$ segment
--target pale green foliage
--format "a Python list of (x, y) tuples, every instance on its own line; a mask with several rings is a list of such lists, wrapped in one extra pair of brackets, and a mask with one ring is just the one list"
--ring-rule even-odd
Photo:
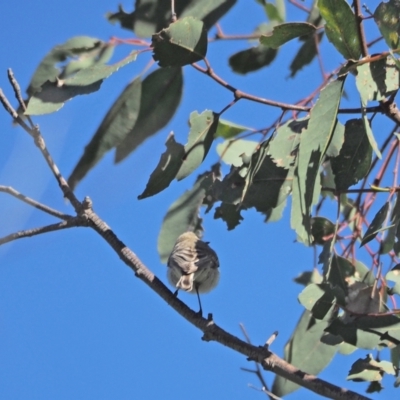
[[(168, 189), (172, 181), (193, 178), (194, 172), (201, 171), (192, 188), (179, 197), (168, 209), (158, 237), (158, 250), (162, 263), (166, 261), (176, 239), (182, 232), (192, 230), (200, 234), (204, 228), (200, 212), (214, 210), (214, 219), (220, 219), (230, 231), (245, 221), (245, 211), (254, 208), (266, 222), (278, 221), (290, 204), (291, 226), (298, 240), (308, 246), (318, 246), (318, 264), (295, 279), (306, 286), (298, 297), (305, 310), (285, 350), (285, 358), (296, 366), (316, 375), (328, 364), (336, 353), (351, 354), (357, 349), (391, 349), (393, 361), (375, 361), (369, 356), (354, 363), (348, 379), (371, 381), (370, 391), (379, 390), (383, 373), (394, 374), (399, 365), (400, 319), (394, 314), (380, 315), (393, 307), (388, 295), (396, 297), (400, 294), (399, 264), (392, 266), (400, 253), (400, 206), (397, 175), (384, 183), (391, 188), (378, 188), (388, 170), (389, 161), (396, 166), (399, 137), (382, 131), (378, 119), (381, 113), (399, 123), (399, 111), (392, 103), (399, 88), (399, 16), (400, 2), (396, 0), (378, 4), (372, 18), (360, 21), (350, 3), (344, 0), (315, 0), (304, 22), (286, 21), (285, 1), (258, 1), (267, 19), (255, 29), (250, 44), (230, 56), (226, 61), (236, 73), (247, 74), (264, 68), (277, 60), (277, 54), (289, 46), (296, 49), (287, 74), (293, 77), (319, 56), (323, 65), (325, 53), (319, 49), (327, 46), (340, 61), (330, 75), (323, 71), (319, 89), (310, 88), (310, 94), (297, 104), (284, 104), (245, 93), (245, 89), (236, 90), (213, 72), (204, 61), (209, 46), (210, 29), (235, 4), (235, 0), (176, 0), (177, 21), (171, 22), (170, 3), (163, 0), (136, 1), (135, 12), (127, 13), (121, 8), (107, 17), (139, 37), (152, 38), (153, 57), (159, 66), (143, 73), (128, 84), (110, 108), (71, 174), (69, 184), (75, 187), (109, 150), (116, 149), (116, 163), (132, 155), (135, 149), (170, 123), (180, 104), (184, 86), (185, 66), (199, 62), (204, 73), (217, 82), (233, 96), (222, 110), (193, 110), (189, 116), (189, 126), (186, 144), (176, 142), (174, 134), (168, 136), (165, 150), (150, 176), (140, 200)], [(29, 98), (27, 115), (55, 112), (70, 98), (98, 90), (103, 80), (139, 57), (150, 57), (150, 52), (134, 52), (107, 66), (114, 45), (90, 37), (76, 37), (52, 49), (36, 70), (27, 91)], [(251, 115), (248, 120), (238, 123), (222, 119), (223, 114), (240, 100), (264, 103), (266, 115), (271, 108), (284, 110), (271, 126), (253, 127)], [(366, 40), (359, 23), (381, 32), (387, 44), (372, 59), (367, 54)], [(296, 386), (277, 377), (272, 390), (279, 396), (292, 392)], [(357, 91), (354, 108), (348, 111), (345, 101), (348, 89)], [(359, 251), (372, 257), (371, 270), (361, 263)], [(211, 159), (216, 163), (211, 167), (203, 165)], [(298, 82), (292, 79), (294, 93)], [(325, 33), (331, 44), (323, 39)]]

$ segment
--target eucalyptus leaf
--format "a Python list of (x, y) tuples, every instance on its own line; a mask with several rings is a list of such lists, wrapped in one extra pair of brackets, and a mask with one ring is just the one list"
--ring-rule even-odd
[(171, 133), (168, 138), (166, 144), (167, 150), (162, 154), (158, 165), (151, 175), (149, 180), (143, 193), (137, 197), (139, 200), (156, 194), (167, 188), (172, 181), (176, 176), (182, 164), (185, 151), (183, 145), (175, 141), (173, 133)]
[(100, 160), (104, 156), (106, 152), (120, 144), (132, 129), (136, 122), (139, 113), (142, 91), (142, 83), (140, 78), (135, 78), (124, 90), (108, 111), (91, 140), (85, 148), (84, 153), (76, 165), (68, 180), (69, 184), (72, 190)]
[(377, 213), (373, 219), (361, 241), (360, 247), (364, 246), (366, 244), (375, 238), (382, 227), (384, 222), (385, 222), (389, 208), (389, 204), (390, 203), (386, 202)]
[(332, 137), (336, 124), (338, 109), (343, 89), (345, 78), (339, 78), (326, 86), (321, 92), (320, 97), (311, 111), (309, 121), (306, 129), (302, 132), (300, 142), (297, 167), (294, 174), (292, 205), (291, 226), (296, 232), (300, 240), (306, 244), (311, 244), (311, 233), (310, 218), (312, 206), (318, 201), (320, 190), (320, 167)]
[(270, 48), (277, 49), (284, 44), (289, 41), (293, 39), (301, 36), (313, 34), (316, 30), (315, 26), (306, 22), (295, 22), (293, 23), (286, 23), (278, 25), (273, 28), (273, 32), (268, 35), (262, 35), (260, 38), (260, 43)]
[(318, 0), (319, 11), (326, 22), (325, 31), (328, 38), (340, 53), (347, 59), (357, 60), (361, 54), (361, 45), (359, 39), (357, 20), (348, 3), (344, 0)]
[(119, 143), (116, 149), (115, 160), (116, 163), (120, 162), (130, 154), (144, 141), (156, 133), (168, 123), (175, 113), (182, 97), (183, 83), (182, 69), (176, 68), (161, 68), (154, 71), (145, 78), (142, 83), (140, 106), (139, 114), (133, 127), (122, 142)]
[(57, 111), (63, 106), (65, 102), (78, 95), (89, 94), (99, 89), (103, 81), (120, 68), (136, 60), (137, 52), (134, 51), (128, 56), (115, 64), (109, 65), (96, 64), (84, 69), (80, 70), (70, 77), (62, 81), (55, 82), (47, 81), (42, 85), (40, 91), (36, 91), (29, 101), (25, 115), (37, 115), (51, 113)]
[(367, 136), (364, 122), (360, 119), (351, 119), (345, 123), (344, 142), (338, 156), (331, 159), (331, 164), (335, 182), (336, 189), (339, 191), (344, 191), (364, 178), (369, 171), (372, 160), (372, 149)]
[(399, 33), (400, 35), (400, 4), (398, 0), (390, 0), (387, 2), (381, 2), (376, 9), (373, 15), (379, 29), (387, 44), (391, 49), (396, 50), (399, 48), (400, 42)]
[[(324, 321), (318, 321), (314, 319), (309, 311), (304, 311), (291, 337), (285, 346), (284, 351), (284, 359), (292, 365), (310, 374), (318, 375), (332, 360), (337, 351), (335, 346), (332, 346), (322, 343), (320, 339), (324, 334), (325, 329), (328, 324)], [(282, 397), (298, 389), (298, 385), (280, 376), (276, 375), (273, 385), (272, 390), (275, 395)]]
[(194, 63), (203, 59), (206, 55), (208, 42), (207, 35), (203, 22), (192, 17), (187, 17), (172, 23), (169, 27), (152, 36), (153, 56), (154, 60), (162, 67), (174, 66), (175, 67)]
[(218, 116), (209, 110), (207, 110), (200, 114), (196, 111), (192, 112), (190, 116), (190, 130), (188, 138), (188, 142), (185, 146), (185, 153), (181, 167), (176, 176), (177, 180), (181, 180), (189, 175), (200, 165), (207, 155), (213, 141), (218, 124)]

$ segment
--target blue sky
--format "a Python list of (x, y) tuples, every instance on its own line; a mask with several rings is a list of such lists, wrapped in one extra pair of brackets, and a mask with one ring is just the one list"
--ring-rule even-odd
[[(216, 343), (202, 342), (200, 332), (190, 325), (137, 279), (95, 232), (81, 227), (16, 241), (0, 246), (0, 399), (205, 399), (257, 399), (265, 395), (247, 386), (261, 387), (256, 377), (239, 369), (254, 367), (244, 357)], [(294, 277), (313, 266), (313, 251), (295, 242), (295, 235), (289, 228), (289, 209), (279, 223), (265, 224), (262, 216), (251, 210), (243, 212), (244, 220), (234, 231), (228, 231), (222, 220), (213, 220), (213, 211), (204, 218), (205, 238), (218, 253), (221, 266), (221, 279), (217, 289), (201, 298), (205, 313), (212, 312), (216, 323), (233, 334), (243, 337), (238, 324), (244, 324), (254, 344), (262, 344), (277, 329), (280, 334), (271, 347), (279, 356), (303, 310), (296, 297), (302, 288), (293, 282)], [(161, 194), (141, 201), (137, 200), (158, 160), (169, 132), (173, 129), (179, 142), (185, 143), (188, 132), (187, 122), (190, 112), (208, 109), (218, 111), (231, 101), (231, 94), (190, 67), (185, 67), (185, 87), (181, 107), (168, 126), (140, 147), (134, 154), (117, 166), (113, 166), (113, 154), (109, 153), (76, 189), (77, 197), (91, 196), (95, 210), (156, 275), (167, 283), (165, 265), (161, 265), (157, 252), (157, 239), (162, 220), (170, 204), (194, 183), (195, 174), (180, 182), (174, 182)], [(55, 45), (77, 35), (87, 35), (106, 40), (113, 36), (129, 38), (129, 32), (107, 22), (104, 16), (107, 11), (115, 11), (118, 4), (106, 0), (17, 2), (2, 2), (2, 54), (0, 58), (0, 86), (11, 99), (13, 94), (7, 83), (6, 69), (12, 68), (22, 88), (26, 88), (35, 69), (45, 54)], [(57, 113), (36, 118), (50, 151), (64, 176), (69, 175), (108, 109), (129, 81), (139, 74), (150, 60), (149, 52), (104, 82), (99, 92), (73, 99)], [(246, 76), (234, 75), (227, 64), (227, 56), (248, 46), (247, 41), (210, 44), (208, 57), (215, 71), (230, 83), (252, 94), (281, 101), (294, 102), (318, 86), (321, 79), (317, 61), (290, 80), (288, 67), (297, 49), (296, 42), (285, 45), (272, 66)], [(11, 186), (22, 193), (64, 212), (73, 213), (72, 208), (63, 199), (56, 183), (30, 138), (20, 128), (12, 126), (6, 112), (0, 112), (0, 129), (2, 136), (0, 151), (0, 184)], [(0, 237), (19, 230), (57, 222), (50, 217), (4, 194), (0, 194)], [(255, 1), (239, 0), (237, 5), (220, 22), (226, 33), (251, 33), (266, 17)], [(276, 110), (247, 102), (240, 102), (223, 117), (257, 129), (268, 126), (278, 115)], [(338, 356), (320, 377), (363, 393), (367, 385), (344, 382), (355, 356)], [(325, 65), (328, 71), (342, 60), (327, 45)], [(392, 380), (384, 380), (385, 391), (373, 398), (393, 398)], [(288, 398), (295, 399), (314, 399), (318, 396), (301, 389)], [(304, 20), (305, 16), (289, 4), (288, 20)], [(179, 298), (197, 310), (197, 297), (182, 293)], [(121, 46), (113, 57), (116, 62), (132, 49)], [(218, 159), (213, 148), (200, 172)], [(125, 10), (132, 11), (132, 3), (124, 0)], [(274, 375), (265, 373), (266, 380), (270, 385)], [(358, 351), (357, 357), (365, 357), (366, 351)]]

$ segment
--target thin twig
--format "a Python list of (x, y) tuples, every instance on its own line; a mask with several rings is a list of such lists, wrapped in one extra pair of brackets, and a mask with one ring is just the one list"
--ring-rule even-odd
[[(256, 370), (252, 370), (245, 368), (241, 368), (243, 371), (255, 374), (261, 383), (262, 387), (266, 389), (268, 392), (268, 387), (261, 370), (259, 365), (255, 360), (254, 362)], [(251, 344), (250, 336), (249, 336), (245, 327), (241, 322), (239, 325), (246, 340), (248, 344)], [(270, 400), (274, 400), (274, 398), (268, 394), (268, 396), (272, 399)]]
[[(207, 59), (203, 59), (206, 65), (206, 68), (204, 68), (199, 65), (195, 63), (190, 65), (200, 72), (209, 76), (220, 85), (224, 87), (233, 93), (236, 100), (245, 99), (259, 103), (271, 106), (280, 108), (283, 110), (293, 110), (301, 112), (309, 112), (312, 107), (303, 106), (275, 101), (250, 94), (242, 91), (234, 87), (224, 80), (214, 72), (209, 63)], [(349, 108), (347, 109), (339, 109), (339, 113), (347, 114), (360, 113), (362, 108)], [(378, 106), (373, 107), (364, 108), (366, 113), (375, 112), (382, 112), (382, 108)]]
[(86, 222), (79, 217), (73, 217), (71, 219), (54, 224), (44, 226), (16, 232), (6, 236), (0, 239), (0, 245), (22, 238), (35, 236), (41, 234), (65, 229), (75, 227), (82, 226), (86, 226)]
[[(21, 90), (20, 86), (15, 78), (14, 74), (11, 68), (10, 67), (7, 71), (9, 81), (14, 91), (15, 95), (16, 98), (21, 108), (25, 113), (26, 110), (26, 105), (24, 100), (23, 99)], [(32, 129), (34, 125), (29, 115), (26, 116), (31, 126)]]
[(1, 88), (0, 89), (0, 101), (6, 111), (10, 114), (13, 119), (13, 121), (17, 123), (22, 126), (22, 128), (28, 132), (30, 131), (30, 128), (25, 122), (18, 114), (14, 108), (13, 108), (8, 100), (4, 94)]
[(43, 136), (41, 135), (39, 127), (30, 128), (17, 113), (11, 105), (0, 88), (0, 101), (5, 109), (20, 126), (34, 139), (35, 145), (39, 148), (49, 167), (56, 179), (62, 191), (64, 196), (70, 201), (74, 208), (76, 212), (80, 212), (81, 204), (72, 191), (69, 186), (66, 180), (62, 175), (47, 149)]
[(274, 342), (278, 335), (278, 331), (275, 331), (268, 339), (264, 345), (265, 347), (269, 348), (270, 345)]
[(177, 18), (177, 17), (175, 9), (175, 0), (171, 0), (171, 22), (176, 22)]
[[(372, 187), (368, 189), (360, 188), (362, 189), (349, 189), (340, 191), (340, 194), (349, 193), (380, 193), (384, 192), (385, 193), (391, 191), (400, 192), (400, 187), (388, 188), (384, 188), (386, 190), (383, 190), (383, 188), (375, 188)], [(326, 191), (334, 193), (335, 195), (339, 195), (339, 191), (335, 188), (323, 187), (321, 187), (321, 191)]]
[[(70, 189), (66, 181), (62, 176), (46, 147), (38, 126), (31, 130), (28, 126), (27, 132), (32, 136), (63, 191), (64, 196), (69, 199), (80, 217), (57, 224), (16, 233), (14, 239), (69, 227), (73, 225), (78, 226), (89, 226), (97, 232), (114, 250), (124, 263), (132, 269), (136, 275), (178, 313), (204, 333), (203, 340), (218, 342), (261, 364), (265, 370), (270, 371), (306, 388), (327, 397), (334, 398), (361, 399), (366, 400), (364, 396), (332, 384), (300, 370), (271, 352), (263, 346), (254, 346), (232, 335), (221, 328), (210, 319), (205, 319), (196, 312), (190, 309), (167, 288), (115, 234), (111, 229), (92, 209), (90, 199), (85, 199), (84, 203), (80, 203)], [(243, 93), (232, 88), (236, 98), (243, 98)], [(284, 103), (272, 102), (275, 106), (288, 109)], [(299, 111), (305, 111), (305, 107), (295, 107)], [(208, 64), (206, 73), (212, 72)], [(12, 113), (12, 118), (17, 119)]]
[(59, 218), (63, 220), (68, 220), (74, 217), (60, 212), (34, 200), (22, 194), (11, 187), (7, 186), (0, 185), (0, 191), (11, 195), (24, 202), (34, 207), (55, 217)]
[(360, 0), (355, 0), (353, 3), (355, 9), (355, 13), (357, 20), (358, 33), (359, 39), (361, 46), (361, 52), (363, 57), (367, 57), (368, 55), (368, 47), (366, 42), (363, 24), (363, 17), (361, 9)]

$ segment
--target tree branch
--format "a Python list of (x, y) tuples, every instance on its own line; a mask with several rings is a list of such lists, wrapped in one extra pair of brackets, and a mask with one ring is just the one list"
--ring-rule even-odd
[(363, 57), (367, 57), (368, 55), (368, 49), (365, 37), (364, 29), (363, 24), (363, 16), (361, 10), (360, 0), (355, 0), (353, 3), (355, 11), (355, 13), (357, 21), (358, 33), (359, 39), (361, 46), (361, 52)]
[(270, 351), (264, 346), (257, 347), (245, 342), (222, 329), (213, 321), (211, 313), (206, 320), (196, 312), (192, 310), (172, 293), (141, 261), (115, 234), (111, 229), (91, 208), (90, 200), (86, 198), (86, 207), (83, 211), (82, 216), (87, 219), (89, 224), (116, 252), (123, 262), (131, 268), (139, 278), (162, 298), (177, 312), (189, 322), (204, 333), (203, 340), (208, 341), (215, 341), (244, 355), (250, 360), (260, 363), (266, 371), (271, 371), (297, 384), (323, 396), (334, 399), (365, 400), (369, 398), (329, 383), (314, 376), (310, 375), (291, 365)]
[(68, 220), (74, 217), (60, 212), (34, 200), (22, 194), (11, 187), (7, 186), (0, 185), (0, 191), (11, 195), (24, 202), (40, 210), (60, 219), (64, 220)]
[(19, 239), (27, 237), (30, 237), (46, 233), (69, 228), (81, 226), (85, 226), (85, 222), (83, 222), (81, 218), (77, 217), (72, 217), (71, 219), (57, 223), (41, 227), (34, 228), (13, 233), (2, 238), (0, 238), (0, 245)]
[[(207, 59), (203, 59), (206, 65), (206, 68), (204, 68), (195, 63), (191, 64), (195, 69), (204, 74), (209, 76), (220, 85), (224, 87), (228, 90), (232, 92), (234, 96), (236, 101), (242, 99), (246, 99), (255, 102), (279, 108), (283, 110), (290, 110), (302, 112), (309, 112), (312, 107), (306, 106), (301, 106), (293, 104), (279, 102), (253, 95), (242, 91), (234, 87), (224, 80), (218, 75), (214, 72), (209, 63)], [(354, 114), (362, 112), (362, 108), (348, 108), (346, 109), (339, 109), (337, 113), (350, 114)], [(372, 107), (368, 107), (363, 110), (367, 113), (376, 112), (383, 112), (384, 110), (379, 106), (374, 106)]]

